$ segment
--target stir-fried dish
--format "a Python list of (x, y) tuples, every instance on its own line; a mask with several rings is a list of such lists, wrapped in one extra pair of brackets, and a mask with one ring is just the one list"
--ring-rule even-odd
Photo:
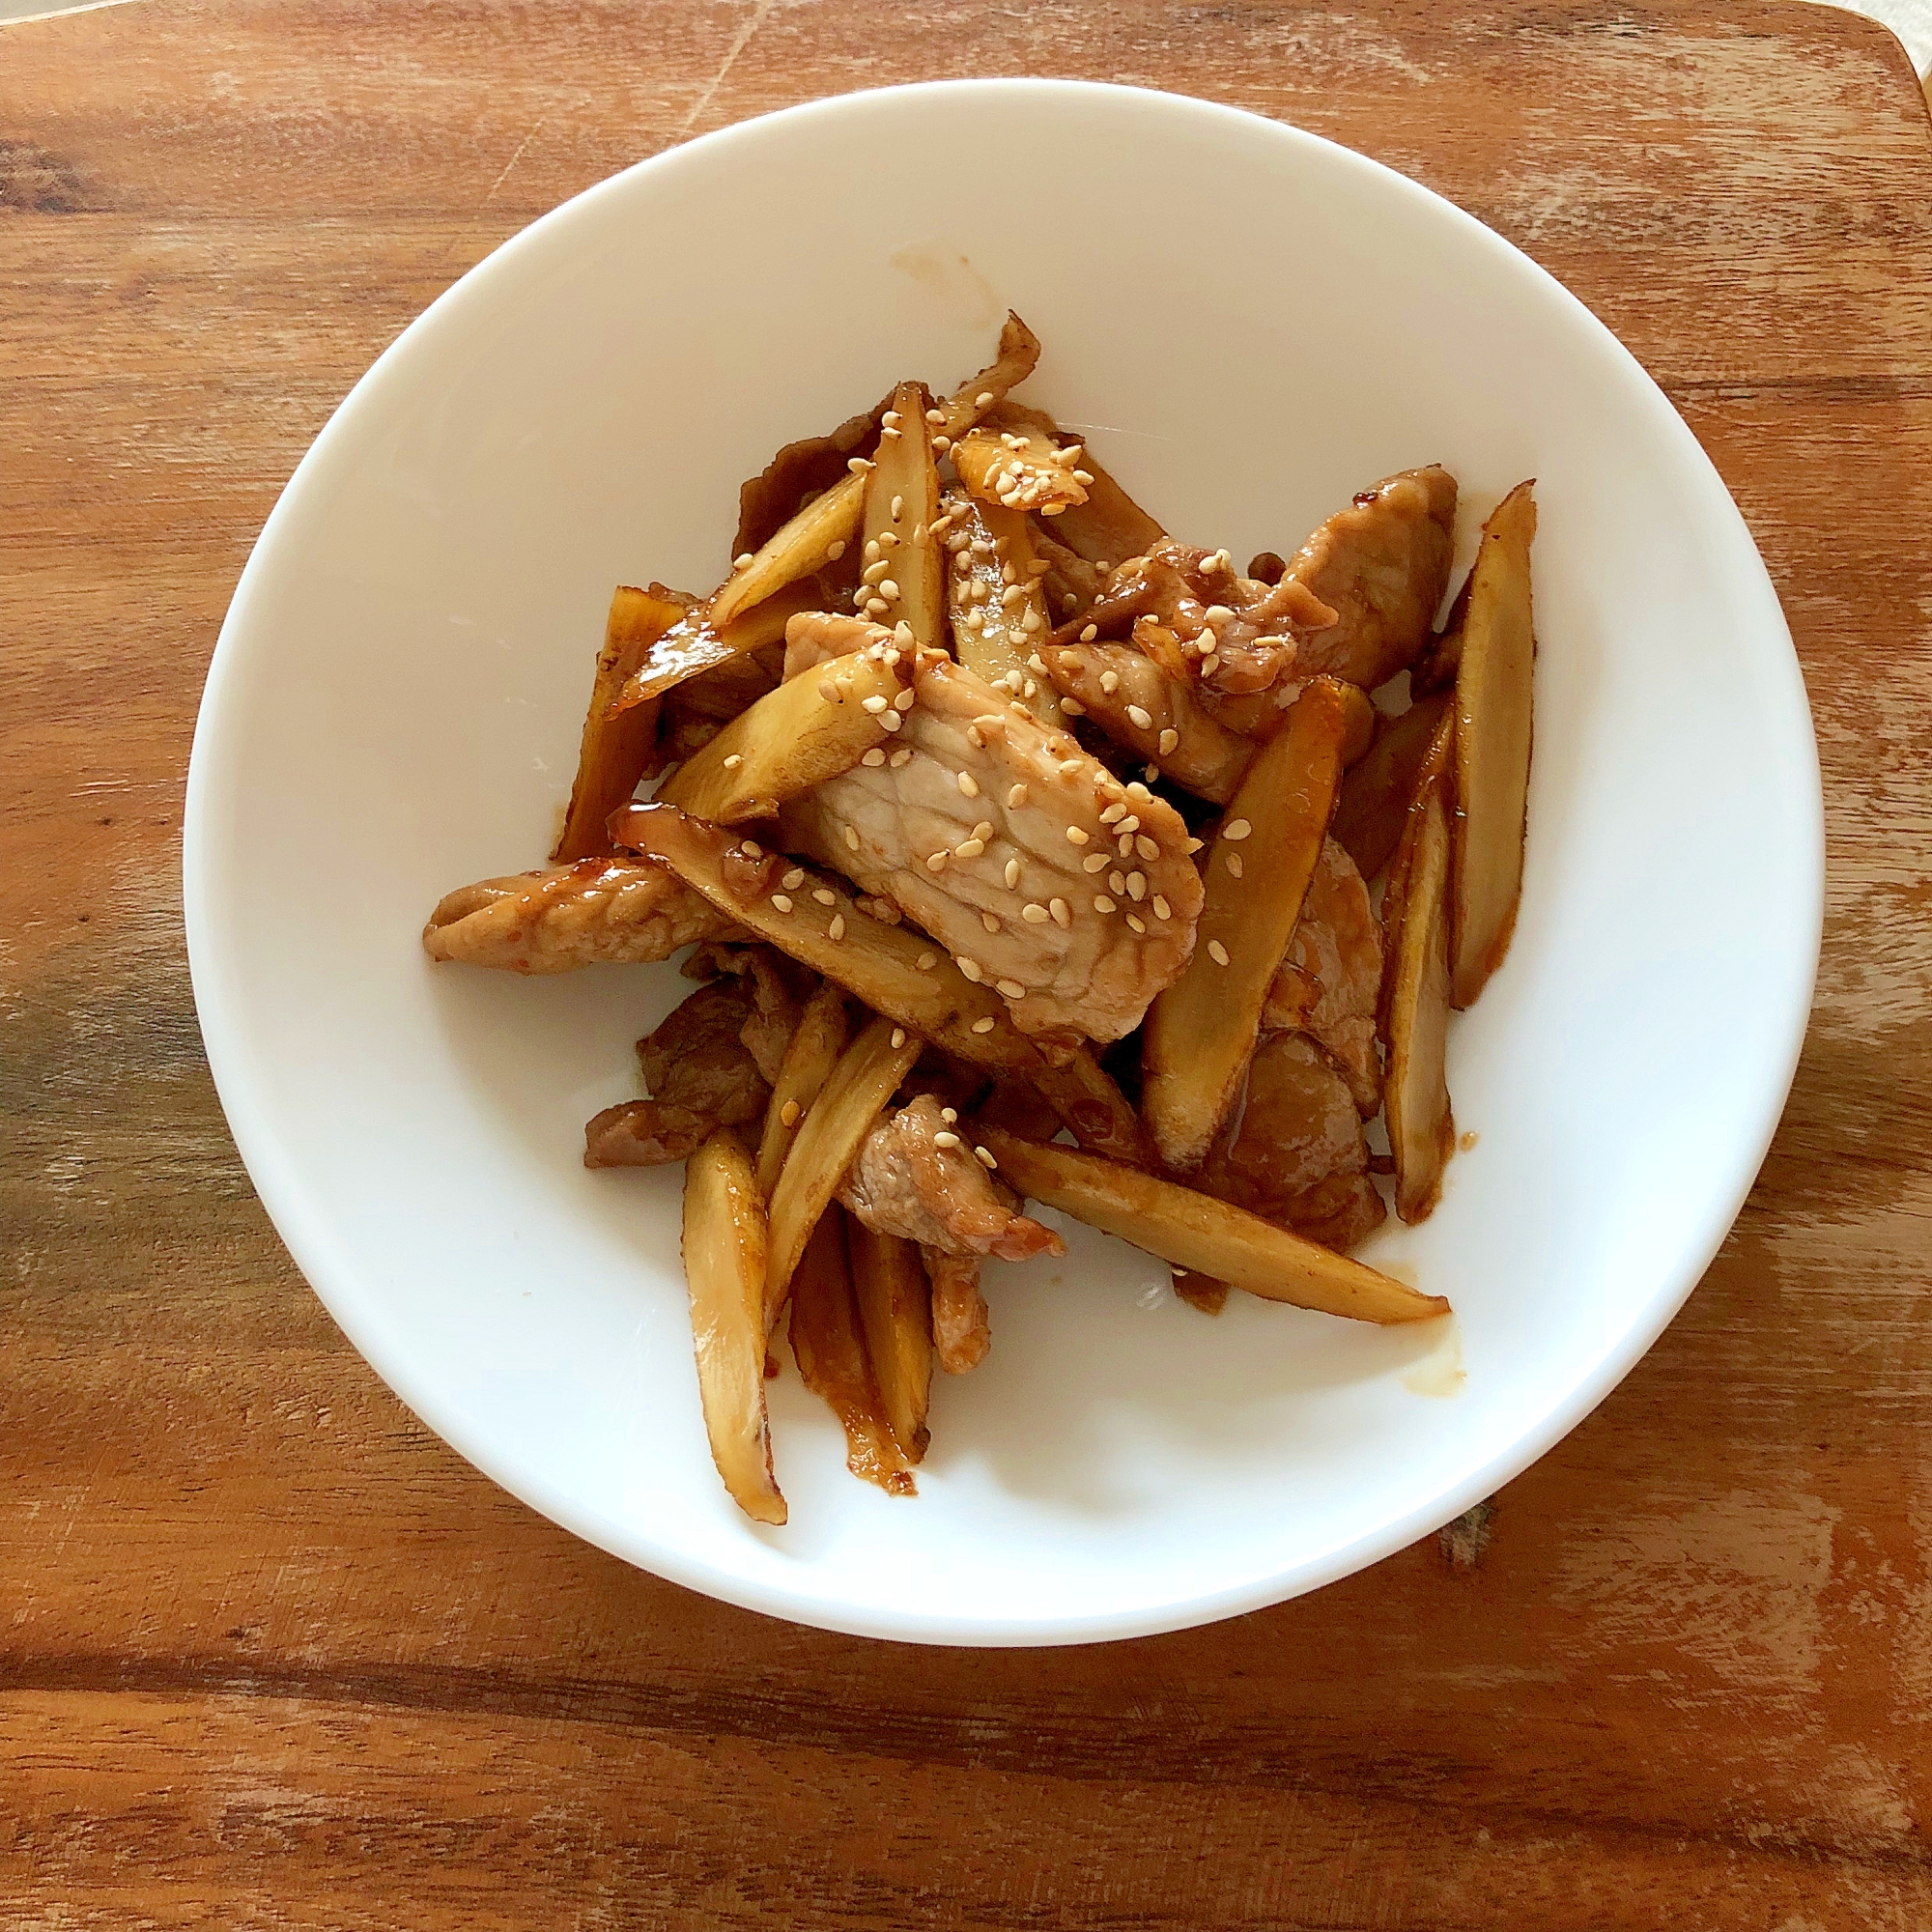
[(1411, 1224), (1433, 1211), (1456, 1140), (1444, 1065), (1450, 1010), (1471, 1004), (1509, 948), (1520, 892), (1531, 736), (1531, 485), (1515, 488), (1484, 525), (1476, 563), (1447, 611), (1459, 485), (1438, 466), (1403, 471), (1362, 491), (1293, 552), (1249, 562), (1173, 538), (1073, 435), (1011, 393), (1035, 369), (1040, 345), (1010, 316), (991, 366), (941, 398), (910, 380), (829, 435), (786, 445), (743, 490), (731, 571), (711, 595), (620, 586), (599, 649), (571, 802), (549, 868), (463, 887), (438, 904), (423, 938), (431, 957), (532, 974), (685, 958), (695, 990), (639, 1047), (647, 1097), (616, 1099), (586, 1125), (591, 1168), (686, 1163), (683, 1237), (700, 1396), (714, 1460), (732, 1497), (756, 1520), (783, 1522), (764, 1397), (781, 1316), (801, 1377), (839, 1417), (853, 1472), (905, 1494), (927, 1446), (932, 1367), (962, 1375), (985, 1360), (992, 1338), (980, 1266), (1065, 1252), (1030, 1201), (1122, 1237), (1171, 1264), (1178, 1294), (1212, 1314), (1233, 1291), (1378, 1323), (1430, 1320), (1449, 1306), (1350, 1257), (1391, 1211)]

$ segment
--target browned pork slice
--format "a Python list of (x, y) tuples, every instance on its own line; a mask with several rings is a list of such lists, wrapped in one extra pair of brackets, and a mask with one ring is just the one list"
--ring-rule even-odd
[(655, 1031), (637, 1043), (650, 1098), (620, 1103), (602, 1111), (585, 1125), (585, 1166), (655, 1166), (684, 1159), (719, 1127), (738, 1125), (762, 1118), (772, 1091), (742, 1037), (757, 1007), (755, 983), (748, 978), (719, 980), (691, 994)]
[(1381, 1066), (1375, 1024), (1382, 967), (1381, 926), (1372, 908), (1368, 889), (1346, 851), (1332, 838), (1324, 840), (1294, 931), (1261, 1015), (1263, 1031), (1303, 1031), (1325, 1048), (1347, 1077), (1360, 1114), (1371, 1117), (1380, 1105)]
[(1053, 641), (1061, 647), (1083, 640), (1090, 624), (1103, 638), (1130, 626), (1134, 644), (1175, 676), (1194, 682), (1201, 704), (1228, 730), (1259, 738), (1270, 736), (1309, 674), (1302, 663), (1301, 639), (1333, 626), (1337, 613), (1291, 576), (1275, 585), (1237, 574), (1227, 553), (1166, 541), (1115, 569), (1104, 594), (1084, 616), (1063, 626)]
[(423, 932), (424, 949), (436, 960), (457, 960), (531, 975), (559, 973), (594, 963), (641, 963), (665, 960), (679, 948), (704, 939), (748, 937), (661, 865), (633, 857), (589, 858), (571, 865), (482, 881), (448, 894), (438, 905)]
[(1429, 639), (1451, 567), (1458, 485), (1446, 469), (1431, 466), (1399, 473), (1357, 495), (1350, 506), (1321, 524), (1291, 561), (1286, 582), (1298, 582), (1337, 614), (1333, 625), (1301, 639), (1298, 668), (1303, 677), (1325, 671), (1372, 690), (1413, 662)]
[(953, 955), (962, 973), (998, 990), (1019, 1030), (1037, 1036), (1065, 1032), (1100, 1041), (1120, 1037), (1139, 1023), (1153, 997), (1180, 974), (1191, 954), (1202, 892), (1182, 819), (1139, 782), (1124, 785), (1067, 735), (1049, 728), (971, 672), (935, 653), (922, 657), (898, 729), (858, 766), (786, 805), (781, 817), (786, 846), (840, 870), (868, 894), (888, 900)]
[(934, 1350), (941, 1369), (952, 1375), (967, 1373), (983, 1359), (990, 1346), (990, 1318), (980, 1283), (980, 1258), (977, 1255), (954, 1255), (927, 1247), (921, 1252), (929, 1281)]
[(867, 1135), (838, 1190), (838, 1199), (872, 1230), (914, 1241), (925, 1248), (957, 1255), (994, 1255), (1015, 1261), (1065, 1251), (1061, 1237), (1022, 1213), (1017, 1196), (985, 1168), (934, 1095), (921, 1094), (907, 1106), (882, 1118)]
[(801, 1018), (804, 1003), (813, 989), (816, 978), (772, 947), (761, 945), (737, 946), (711, 941), (697, 947), (681, 970), (687, 978), (702, 981), (736, 977), (751, 990), (751, 1009), (740, 1037), (762, 1076), (773, 1084)]
[(1212, 1151), (1195, 1185), (1337, 1251), (1351, 1248), (1383, 1221), (1387, 1209), (1369, 1176), (1363, 1127), (1349, 1084), (1316, 1041), (1301, 1033), (1265, 1036), (1251, 1062), (1244, 1106)]

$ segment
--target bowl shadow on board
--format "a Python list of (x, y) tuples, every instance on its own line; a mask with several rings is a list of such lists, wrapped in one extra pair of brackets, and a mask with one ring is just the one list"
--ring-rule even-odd
[[(1165, 1264), (1052, 1212), (1035, 1209), (1068, 1240), (1069, 1255), (1020, 1264), (990, 1263), (985, 1273), (995, 1341), (986, 1361), (965, 1378), (934, 1373), (933, 1441), (923, 1470), (941, 1482), (985, 1471), (1006, 1492), (1083, 1516), (1129, 1514), (1154, 1499), (1136, 1485), (1122, 1444), (1146, 1444), (1189, 1461), (1292, 1455), (1303, 1431), (1312, 1450), (1321, 1437), (1306, 1397), (1403, 1374), (1441, 1345), (1441, 1321), (1381, 1328), (1264, 1302), (1236, 1291), (1224, 1315), (1209, 1319), (1173, 1295)], [(638, 1253), (637, 1294), (664, 1293), (676, 1258), (639, 1211), (639, 1175), (582, 1168), (582, 1123), (599, 1109), (641, 1091), (633, 1043), (695, 988), (673, 966), (592, 967), (568, 975), (536, 978), (424, 960), (443, 1045), (477, 1108), (525, 1151), (537, 1186), (560, 1196), (561, 1211), (592, 1222), (614, 1249)], [(831, 1413), (802, 1391), (786, 1350), (782, 1380), (772, 1391), (780, 1451), (843, 1462), (842, 1440)], [(773, 1547), (806, 1555), (795, 1536)]]

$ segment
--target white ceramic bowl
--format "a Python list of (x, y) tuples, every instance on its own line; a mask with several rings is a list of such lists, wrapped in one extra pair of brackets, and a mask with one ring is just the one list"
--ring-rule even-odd
[[(547, 215), (461, 280), (385, 352), (316, 440), (263, 531), (220, 635), (194, 746), (185, 843), (188, 938), (207, 1048), (239, 1148), (296, 1261), (373, 1366), (432, 1428), (533, 1507), (632, 1562), (734, 1603), (838, 1630), (941, 1642), (1035, 1643), (1122, 1636), (1223, 1617), (1335, 1579), (1435, 1529), (1521, 1470), (1603, 1399), (1681, 1306), (1742, 1204), (1781, 1109), (1808, 1008), (1821, 917), (1822, 818), (1810, 717), (1778, 604), (1736, 508), (1690, 432), (1628, 353), (1560, 286), (1473, 219), (1392, 172), (1303, 132), (1182, 98), (1068, 83), (988, 81), (867, 93), (744, 124), (639, 165)], [(1389, 1333), (1238, 1297), (1214, 1321), (1177, 1302), (1147, 1257), (1071, 1226), (1065, 1262), (988, 1270), (996, 1346), (982, 1369), (938, 1387), (919, 1499), (894, 1500), (845, 1474), (838, 1428), (788, 1372), (772, 1392), (787, 1529), (752, 1526), (724, 1497), (701, 1430), (678, 1252), (678, 1171), (587, 1174), (582, 1122), (637, 1088), (632, 1042), (689, 989), (671, 968), (605, 968), (545, 981), (427, 962), (417, 931), (445, 888), (541, 862), (570, 780), (590, 663), (612, 584), (654, 577), (701, 590), (724, 568), (738, 485), (780, 442), (838, 421), (905, 373), (948, 384), (980, 365), (1010, 302), (1048, 345), (1032, 390), (1186, 537), (1284, 553), (1354, 489), (1401, 467), (1441, 460), (1463, 481), (1466, 523), (1525, 474), (1538, 477), (1538, 713), (1526, 890), (1510, 961), (1451, 1037), (1457, 1122), (1477, 1134), (1427, 1226), (1378, 1236), (1368, 1257), (1454, 1298), (1456, 1322)], [(1029, 134), (1044, 122), (1061, 170), (1041, 196)]]

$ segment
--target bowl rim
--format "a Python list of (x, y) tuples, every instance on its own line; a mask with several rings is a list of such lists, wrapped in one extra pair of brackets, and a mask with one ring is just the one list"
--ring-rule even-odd
[[(1074, 79), (996, 77), (947, 79), (852, 91), (791, 105), (717, 129), (646, 157), (571, 196), (511, 236), (449, 285), (389, 342), (337, 405), (291, 474), (254, 542), (216, 638), (192, 739), (183, 826), (184, 917), (191, 981), (209, 1065), (239, 1153), (274, 1228), (307, 1283), (384, 1382), (422, 1423), (490, 1479), (560, 1526), (633, 1565), (722, 1602), (808, 1626), (871, 1638), (961, 1646), (1023, 1647), (1116, 1640), (1204, 1625), (1286, 1601), (1364, 1570), (1439, 1529), (1508, 1484), (1580, 1425), (1648, 1351), (1705, 1274), (1747, 1200), (1783, 1113), (1809, 1021), (1823, 930), (1825, 862), (1824, 809), (1816, 736), (1796, 648), (1762, 556), (1714, 463), (1654, 379), (1602, 321), (1549, 272), (1472, 214), (1412, 178), (1326, 137), (1239, 107), (1163, 90)], [(638, 178), (673, 172), (694, 156), (755, 146), (803, 124), (844, 115), (876, 99), (961, 96), (1109, 98), (1179, 122), (1191, 117), (1267, 134), (1366, 174), (1461, 230), (1472, 246), (1506, 253), (1634, 378), (1651, 421), (1742, 545), (1735, 561), (1757, 607), (1740, 621), (1782, 643), (1795, 728), (1783, 753), (1808, 806), (1799, 848), (1788, 854), (1785, 879), (1794, 930), (1809, 937), (1777, 1024), (1781, 1049), (1767, 1065), (1760, 1123), (1719, 1167), (1697, 1236), (1585, 1377), (1483, 1464), (1354, 1537), (1235, 1587), (1106, 1612), (1084, 1611), (998, 1622), (819, 1602), (719, 1569), (690, 1549), (660, 1545), (523, 1468), (505, 1468), (495, 1443), (424, 1382), (408, 1350), (380, 1329), (349, 1286), (359, 1272), (316, 1210), (257, 1091), (257, 1070), (226, 1000), (234, 964), (225, 954), (214, 796), (237, 672), (294, 505), (354, 430), (376, 384), (445, 313), (569, 225), (580, 208), (624, 193)]]

